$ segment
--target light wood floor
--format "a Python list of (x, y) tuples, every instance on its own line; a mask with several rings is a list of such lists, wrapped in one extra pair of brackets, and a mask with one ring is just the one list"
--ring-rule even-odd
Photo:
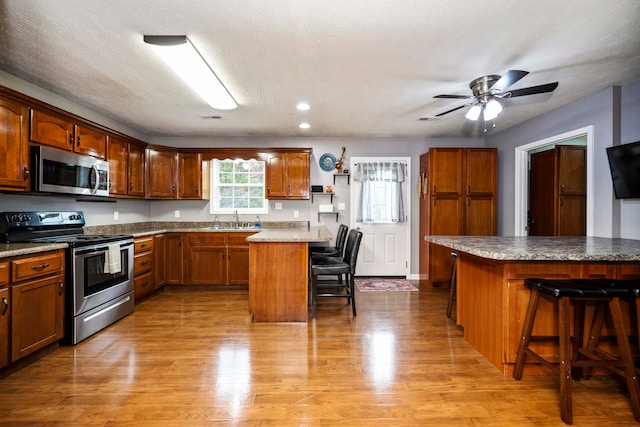
[[(253, 324), (247, 313), (247, 291), (184, 290), (172, 288), (137, 305), (135, 313), (75, 347), (64, 347), (0, 381), (0, 426), (70, 426), (415, 426), (419, 425), (456, 426), (560, 426), (558, 383), (555, 377), (525, 377), (518, 382), (501, 374), (463, 340), (462, 330), (445, 317), (446, 289), (424, 289), (419, 292), (370, 292), (357, 294), (358, 316), (353, 319), (343, 300), (321, 300), (316, 320), (306, 324)], [(627, 400), (617, 378), (599, 377), (576, 384), (574, 396), (574, 425), (635, 425)]]

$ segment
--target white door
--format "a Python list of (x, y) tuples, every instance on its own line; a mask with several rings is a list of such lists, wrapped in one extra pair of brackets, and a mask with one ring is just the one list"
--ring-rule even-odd
[(410, 224), (410, 195), (408, 189), (410, 178), (410, 157), (381, 158), (367, 157), (352, 157), (349, 161), (353, 179), (357, 163), (366, 162), (402, 162), (406, 164), (406, 177), (402, 184), (405, 218), (405, 222), (383, 223), (365, 223), (356, 221), (361, 197), (362, 183), (352, 179), (350, 189), (350, 227), (360, 229), (363, 233), (363, 237), (358, 255), (356, 272), (356, 276), (395, 276), (410, 277), (410, 240), (409, 236)]

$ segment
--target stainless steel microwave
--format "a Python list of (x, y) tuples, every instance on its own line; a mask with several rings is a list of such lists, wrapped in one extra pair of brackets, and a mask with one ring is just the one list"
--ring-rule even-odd
[(101, 196), (109, 196), (109, 162), (89, 156), (77, 154), (42, 146), (31, 146), (31, 162), (32, 176), (31, 181), (32, 191), (39, 192), (78, 195)]

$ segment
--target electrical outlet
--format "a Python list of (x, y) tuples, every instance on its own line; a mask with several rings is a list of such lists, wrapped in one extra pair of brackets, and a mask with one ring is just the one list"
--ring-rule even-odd
[(275, 205), (275, 210), (282, 210), (282, 203), (278, 202), (276, 202)]
[(338, 203), (338, 210), (345, 210), (346, 208), (345, 203)]
[(294, 218), (298, 218), (299, 216), (299, 212), (298, 210), (294, 210), (293, 213)]
[(114, 221), (118, 221), (119, 219), (119, 213), (118, 211), (114, 211), (113, 215), (113, 219)]
[(179, 218), (180, 216), (180, 210), (175, 210), (174, 214), (175, 218)]

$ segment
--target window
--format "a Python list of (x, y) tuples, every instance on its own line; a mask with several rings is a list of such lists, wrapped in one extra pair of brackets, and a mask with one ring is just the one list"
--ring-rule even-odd
[(211, 166), (211, 194), (210, 213), (215, 214), (234, 213), (237, 209), (238, 213), (250, 214), (248, 213), (263, 214), (268, 213), (268, 204), (265, 198), (265, 162), (256, 160), (223, 160), (213, 159)]

